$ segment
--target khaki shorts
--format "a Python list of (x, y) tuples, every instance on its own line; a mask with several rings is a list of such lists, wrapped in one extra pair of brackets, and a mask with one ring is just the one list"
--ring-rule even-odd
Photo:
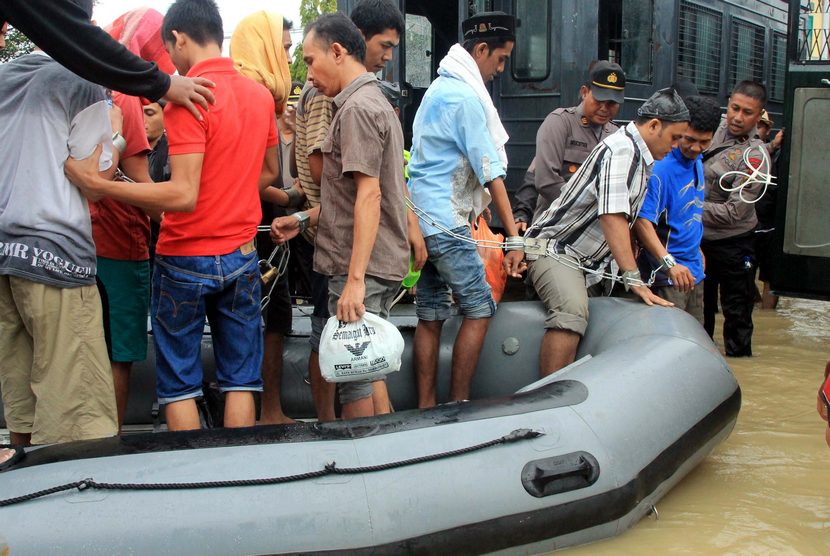
[(101, 303), (96, 285), (72, 288), (56, 288), (13, 276), (0, 276), (0, 384), (7, 427), (13, 432), (32, 435), (32, 444), (45, 444), (106, 437), (117, 434), (118, 428), (112, 374), (103, 332)]
[[(587, 327), (588, 315), (588, 296), (585, 283), (585, 276), (581, 270), (570, 268), (559, 262), (556, 258), (545, 256), (531, 263), (528, 271), (528, 275), (534, 288), (546, 307), (547, 313), (545, 328), (567, 330), (583, 335)], [(561, 255), (556, 256), (577, 264), (576, 259), (567, 255)]]

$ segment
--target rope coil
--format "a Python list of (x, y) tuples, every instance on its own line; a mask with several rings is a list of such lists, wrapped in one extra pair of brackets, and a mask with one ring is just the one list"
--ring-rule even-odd
[[(735, 170), (724, 173), (719, 179), (718, 183), (722, 190), (729, 193), (737, 192), (741, 201), (747, 204), (755, 204), (763, 198), (769, 187), (773, 185), (775, 178), (771, 173), (762, 171), (763, 167), (771, 171), (771, 164), (765, 145), (755, 145), (746, 149), (743, 154), (743, 162), (746, 167), (752, 171), (748, 173), (742, 170)], [(763, 184), (762, 190), (754, 200), (749, 199), (745, 196), (744, 191), (756, 184)], [(724, 184), (724, 179), (730, 176), (736, 176), (743, 179), (737, 186), (731, 187)], [(756, 166), (751, 162), (751, 154), (755, 149), (760, 155), (761, 163)]]

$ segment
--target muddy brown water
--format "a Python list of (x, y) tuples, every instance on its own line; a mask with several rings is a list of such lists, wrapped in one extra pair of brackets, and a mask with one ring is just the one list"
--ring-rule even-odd
[(823, 426), (816, 412), (816, 395), (826, 363), (830, 358), (830, 303), (782, 298), (776, 311), (755, 310), (754, 317), (753, 358), (727, 359), (743, 389), (742, 407), (734, 432), (710, 456), (657, 504), (659, 519), (647, 517), (619, 537), (565, 551), (569, 555), (711, 554), (748, 555), (830, 555), (830, 449), (825, 443)]

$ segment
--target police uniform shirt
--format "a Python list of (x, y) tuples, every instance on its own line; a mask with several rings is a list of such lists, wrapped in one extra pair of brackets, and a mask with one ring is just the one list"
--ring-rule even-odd
[[(735, 136), (728, 133), (725, 117), (714, 136), (711, 146), (704, 155), (704, 173), (706, 184), (703, 215), (704, 241), (712, 241), (744, 235), (753, 232), (757, 224), (754, 205), (742, 201), (739, 191), (725, 192), (724, 187), (731, 188), (739, 184), (741, 180), (740, 176), (728, 172), (736, 171), (749, 172), (744, 160), (744, 153), (749, 148), (764, 145), (754, 130), (747, 136)], [(748, 200), (755, 200), (763, 189), (763, 184), (756, 184), (743, 190), (743, 197)], [(755, 166), (762, 163), (761, 155), (754, 149), (750, 153), (750, 162)], [(765, 164), (761, 171), (768, 172), (769, 167)], [(727, 176), (721, 181), (723, 175)]]
[(534, 215), (539, 216), (560, 194), (563, 186), (578, 169), (598, 143), (618, 130), (617, 126), (610, 122), (600, 127), (591, 125), (584, 113), (584, 108), (581, 104), (574, 107), (557, 109), (549, 114), (537, 132), (536, 147), (536, 161), (535, 184), (539, 197)]

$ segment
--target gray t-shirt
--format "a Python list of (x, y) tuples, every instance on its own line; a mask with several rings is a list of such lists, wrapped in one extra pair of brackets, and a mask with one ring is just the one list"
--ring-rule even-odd
[(0, 149), (0, 275), (12, 275), (56, 287), (70, 287), (95, 284), (96, 260), (87, 201), (78, 189), (64, 175), (63, 165), (68, 155), (80, 159), (88, 157), (99, 143), (105, 144), (100, 166), (104, 169), (111, 167), (111, 126), (104, 88), (81, 79), (43, 53), (36, 52), (0, 66), (0, 128), (3, 132)]

